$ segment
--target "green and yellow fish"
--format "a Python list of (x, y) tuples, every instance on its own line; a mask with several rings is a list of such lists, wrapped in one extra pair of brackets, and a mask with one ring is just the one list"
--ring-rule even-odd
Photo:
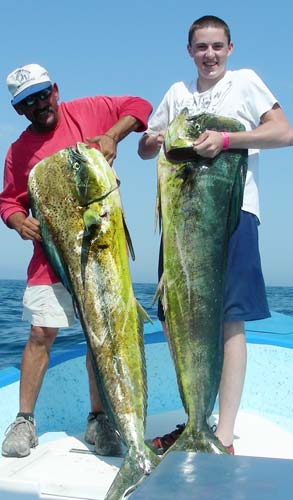
[(196, 155), (192, 148), (193, 141), (205, 130), (232, 131), (242, 130), (243, 126), (237, 120), (205, 113), (190, 117), (185, 109), (170, 124), (165, 136), (164, 151), (160, 153), (158, 161), (158, 202), (163, 234), (163, 253), (164, 269), (158, 292), (161, 296), (169, 334), (170, 347), (174, 361), (179, 389), (188, 420), (185, 429), (171, 449), (179, 450), (215, 452), (225, 452), (224, 448), (208, 427), (208, 419), (213, 409), (218, 391), (223, 359), (223, 303), (228, 241), (238, 222), (243, 196), (247, 165), (247, 150), (230, 150), (222, 152), (212, 159), (207, 159)]
[(72, 294), (92, 358), (98, 387), (107, 413), (114, 423), (128, 449), (126, 456), (106, 498), (112, 500), (120, 499), (123, 494), (150, 473), (160, 460), (144, 442), (147, 396), (143, 334), (143, 322), (146, 315), (134, 297), (129, 268), (125, 225), (116, 175), (100, 152), (79, 142), (75, 148), (69, 147), (39, 162), (30, 173), (28, 185), (33, 215), (40, 221), (44, 250), (54, 270)]

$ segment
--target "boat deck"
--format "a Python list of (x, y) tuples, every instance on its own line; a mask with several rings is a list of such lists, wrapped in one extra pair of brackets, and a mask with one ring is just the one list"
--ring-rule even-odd
[[(0, 457), (0, 500), (102, 500), (121, 464), (122, 458), (102, 457), (95, 454), (92, 447), (84, 442), (81, 436), (69, 436), (62, 432), (57, 433), (46, 433), (41, 436), (39, 446), (33, 449), (30, 456), (22, 459)], [(293, 435), (274, 423), (260, 416), (245, 412), (240, 412), (237, 419), (234, 445), (236, 456), (259, 457), (268, 457), (280, 459), (293, 459)], [(146, 437), (153, 437), (165, 433), (184, 421), (184, 411), (179, 410), (148, 417), (147, 424)], [(216, 415), (211, 420), (211, 424), (218, 419)], [(252, 499), (243, 495), (242, 500)], [(161, 499), (159, 490), (157, 499)], [(147, 494), (144, 500), (149, 500)], [(176, 474), (173, 468), (172, 475)], [(234, 460), (232, 456), (228, 458)]]
[[(154, 472), (132, 495), (135, 500), (163, 500), (171, 498), (178, 500), (262, 500), (283, 500), (291, 497), (293, 469), (292, 379), (293, 363), (293, 318), (274, 313), (270, 319), (246, 324), (248, 344), (248, 366), (240, 410), (236, 421), (234, 445), (236, 456), (175, 452), (166, 457)], [(51, 356), (51, 361), (36, 408), (37, 426), (41, 444), (33, 450), (30, 456), (22, 459), (0, 457), (0, 500), (102, 500), (121, 464), (121, 458), (102, 457), (95, 454), (92, 447), (84, 443), (82, 434), (88, 409), (88, 383), (85, 366), (85, 344)], [(148, 413), (146, 439), (170, 432), (177, 424), (186, 421), (177, 387), (175, 371), (160, 324), (157, 320), (153, 325), (145, 325), (145, 344), (148, 379)], [(18, 405), (19, 381), (19, 370), (11, 368), (0, 373), (0, 406), (6, 409), (0, 417), (0, 436), (2, 441), (5, 430), (15, 417)], [(234, 489), (226, 490), (226, 484), (232, 485), (233, 478), (239, 479)], [(288, 495), (280, 493), (279, 483), (284, 493), (287, 487)], [(244, 472), (253, 471), (252, 476), (245, 476)], [(207, 478), (207, 483), (199, 484), (203, 478)], [(216, 413), (210, 423), (217, 420)], [(206, 474), (202, 473), (202, 467), (206, 467)], [(164, 481), (165, 487), (157, 487)], [(251, 487), (249, 491), (246, 487), (247, 482)], [(259, 476), (255, 475), (255, 471), (261, 472)]]

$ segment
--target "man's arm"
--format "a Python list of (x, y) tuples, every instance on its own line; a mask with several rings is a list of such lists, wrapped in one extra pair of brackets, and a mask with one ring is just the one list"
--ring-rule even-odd
[(102, 135), (97, 136), (93, 138), (87, 138), (87, 142), (92, 143), (98, 144), (102, 153), (111, 165), (116, 157), (117, 151), (117, 144), (128, 135), (132, 132), (137, 130), (141, 128), (141, 121), (132, 116), (128, 115), (121, 118), (108, 130)]
[[(229, 139), (229, 149), (268, 149), (289, 146), (293, 144), (292, 130), (290, 130), (290, 126), (282, 110), (277, 103), (273, 108), (264, 114), (261, 118), (260, 125), (251, 131), (231, 132), (227, 132)], [(194, 148), (197, 153), (204, 157), (215, 157), (218, 153), (222, 151), (223, 145), (223, 135), (219, 132), (206, 130), (194, 143)]]
[(112, 164), (117, 154), (117, 144), (129, 134), (134, 131), (140, 132), (146, 130), (148, 122), (148, 119), (152, 111), (152, 106), (148, 101), (140, 97), (129, 96), (111, 97), (105, 97), (103, 99), (104, 107), (102, 111), (108, 113), (110, 108), (111, 112), (111, 121), (107, 120), (107, 123), (113, 125), (108, 129), (104, 130), (98, 129), (100, 133), (95, 137), (87, 139), (89, 143), (94, 143), (98, 145), (101, 151), (109, 163)]

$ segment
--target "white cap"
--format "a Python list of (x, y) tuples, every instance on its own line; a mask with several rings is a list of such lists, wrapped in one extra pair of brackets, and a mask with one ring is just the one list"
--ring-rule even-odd
[(37, 64), (29, 64), (16, 69), (7, 76), (7, 82), (8, 88), (13, 97), (11, 102), (13, 106), (14, 105), (20, 102), (27, 97), (35, 93), (39, 92), (52, 85), (52, 82), (46, 69)]

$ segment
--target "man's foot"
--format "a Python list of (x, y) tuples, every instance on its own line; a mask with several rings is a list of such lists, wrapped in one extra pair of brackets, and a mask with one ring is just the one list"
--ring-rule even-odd
[(6, 436), (3, 442), (2, 447), (2, 455), (6, 457), (18, 457), (20, 458), (28, 456), (30, 453), (30, 449), (38, 445), (38, 439), (36, 435), (36, 430), (35, 425), (31, 422), (20, 416), (10, 425), (5, 434)]
[(177, 439), (182, 433), (185, 428), (185, 424), (183, 423), (184, 424), (179, 424), (177, 425), (175, 430), (170, 433), (166, 434), (161, 437), (157, 437), (152, 440), (148, 440), (147, 443), (156, 453), (160, 455), (165, 453), (175, 442)]
[[(175, 442), (180, 435), (181, 435), (185, 428), (185, 423), (177, 425), (175, 430), (161, 437), (157, 437), (150, 441), (148, 439), (147, 443), (156, 453), (160, 455), (165, 453)], [(233, 455), (235, 454), (233, 444), (227, 446), (223, 446), (228, 454)], [(214, 433), (217, 426), (213, 426), (211, 429)]]
[(90, 413), (87, 418), (87, 423), (84, 438), (87, 443), (93, 445), (95, 444), (96, 428), (96, 417), (97, 415), (93, 413)]
[(108, 418), (102, 411), (97, 414), (90, 414), (87, 421), (87, 425), (85, 435), (85, 441), (90, 444), (94, 444), (96, 453), (100, 455), (107, 456), (119, 456), (123, 455), (123, 447), (121, 439), (119, 435)]

